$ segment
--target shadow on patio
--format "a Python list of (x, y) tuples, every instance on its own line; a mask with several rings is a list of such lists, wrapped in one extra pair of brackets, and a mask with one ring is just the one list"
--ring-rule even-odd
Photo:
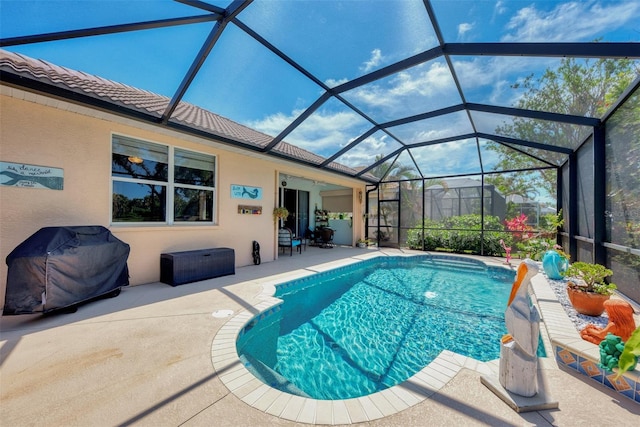
[[(379, 252), (337, 247), (331, 250), (308, 248), (302, 255), (281, 257), (277, 262), (239, 268), (234, 275), (173, 287), (158, 282), (124, 289), (120, 296), (83, 305), (75, 313), (52, 316), (30, 315), (2, 317), (1, 322), (2, 421), (7, 425), (20, 426), (45, 424), (55, 426), (87, 425), (196, 426), (291, 426), (299, 424), (269, 415), (244, 403), (228, 390), (212, 367), (212, 343), (216, 334), (229, 319), (212, 316), (217, 310), (250, 311), (258, 304), (264, 278), (273, 281), (307, 274), (328, 268), (325, 264), (339, 265)], [(560, 410), (517, 414), (479, 382), (480, 373), (463, 368), (450, 382), (424, 402), (394, 415), (363, 423), (368, 426), (469, 425), (577, 425), (614, 419), (621, 425), (633, 425), (640, 411), (632, 402), (621, 401), (606, 389), (596, 387), (562, 370), (549, 370), (547, 375), (552, 391), (560, 400)], [(398, 250), (383, 250), (383, 254), (395, 254)]]

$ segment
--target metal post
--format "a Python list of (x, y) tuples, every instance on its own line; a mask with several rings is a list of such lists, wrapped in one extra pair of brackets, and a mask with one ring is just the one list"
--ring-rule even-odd
[(578, 261), (577, 252), (577, 241), (575, 237), (578, 233), (578, 189), (577, 180), (578, 168), (577, 153), (574, 152), (569, 155), (569, 194), (568, 219), (569, 225), (567, 230), (569, 235), (569, 252), (571, 259)]
[(422, 200), (422, 219), (421, 223), (422, 223), (421, 231), (422, 251), (425, 251), (425, 226), (424, 222), (426, 210), (425, 212), (425, 205), (426, 199), (425, 194), (426, 190), (425, 185), (425, 181), (423, 178), (421, 188), (422, 196), (421, 194)]
[(481, 218), (481, 232), (480, 230), (481, 245), (480, 250), (481, 248), (481, 255), (484, 255), (484, 230), (485, 226), (484, 221), (484, 188), (485, 190), (484, 183), (484, 179), (485, 177), (484, 172), (481, 176), (480, 202)]
[[(556, 178), (556, 213), (563, 211), (563, 217), (567, 212), (562, 209), (564, 209), (563, 202), (563, 168), (557, 168)], [(557, 233), (561, 230), (556, 230), (556, 243), (562, 246), (562, 237)]]
[(594, 180), (593, 184), (594, 198), (594, 240), (593, 245), (594, 259), (594, 263), (606, 265), (606, 248), (602, 245), (606, 238), (606, 218), (605, 214), (606, 208), (606, 156), (605, 123), (598, 127), (594, 127), (594, 144), (593, 148), (594, 170)]

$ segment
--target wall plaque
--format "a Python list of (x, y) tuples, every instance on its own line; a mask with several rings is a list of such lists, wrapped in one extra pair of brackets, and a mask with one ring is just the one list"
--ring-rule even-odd
[(262, 206), (240, 205), (238, 205), (238, 214), (259, 215), (263, 214), (262, 213)]
[(11, 186), (29, 188), (43, 188), (57, 190), (63, 190), (63, 169), (51, 167), (32, 165), (20, 163), (0, 162), (0, 184), (6, 186)]
[(231, 184), (231, 197), (234, 198), (245, 199), (262, 200), (262, 187), (256, 187), (241, 185), (237, 185)]

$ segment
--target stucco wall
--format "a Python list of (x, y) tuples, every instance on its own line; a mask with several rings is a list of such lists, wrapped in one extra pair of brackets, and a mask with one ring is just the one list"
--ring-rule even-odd
[[(273, 261), (277, 255), (275, 248), (275, 226), (271, 212), (277, 201), (278, 172), (295, 174), (347, 186), (363, 187), (357, 182), (256, 155), (246, 155), (221, 145), (140, 124), (105, 113), (94, 112), (85, 108), (4, 87), (0, 102), (0, 160), (4, 161), (60, 168), (64, 170), (64, 190), (22, 188), (0, 186), (0, 256), (3, 261), (0, 267), (0, 301), (4, 301), (7, 271), (5, 258), (17, 245), (41, 227), (65, 225), (102, 225), (108, 228), (119, 238), (131, 246), (129, 266), (132, 285), (159, 281), (159, 259), (162, 252), (210, 247), (232, 247), (236, 253), (236, 266), (252, 265), (251, 246), (253, 240), (260, 241), (262, 262)], [(172, 226), (129, 227), (110, 224), (111, 184), (111, 138), (114, 133), (217, 155), (217, 226), (180, 225)], [(231, 199), (230, 190), (231, 183), (263, 187), (263, 200)], [(263, 215), (241, 215), (236, 212), (238, 204), (263, 205)]]

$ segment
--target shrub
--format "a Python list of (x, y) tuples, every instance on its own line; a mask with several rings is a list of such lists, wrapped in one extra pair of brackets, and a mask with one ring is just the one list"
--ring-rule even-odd
[[(424, 244), (424, 250), (431, 251), (441, 248), (460, 253), (470, 252), (474, 254), (480, 254), (483, 246), (485, 255), (501, 255), (503, 250), (500, 244), (500, 238), (510, 245), (511, 235), (503, 231), (504, 227), (498, 217), (485, 216), (485, 236), (482, 240), (481, 227), (481, 216), (472, 214), (445, 218), (440, 221), (424, 220), (423, 224), (407, 231), (407, 245), (412, 249), (422, 250)], [(424, 226), (424, 235), (421, 227)]]

